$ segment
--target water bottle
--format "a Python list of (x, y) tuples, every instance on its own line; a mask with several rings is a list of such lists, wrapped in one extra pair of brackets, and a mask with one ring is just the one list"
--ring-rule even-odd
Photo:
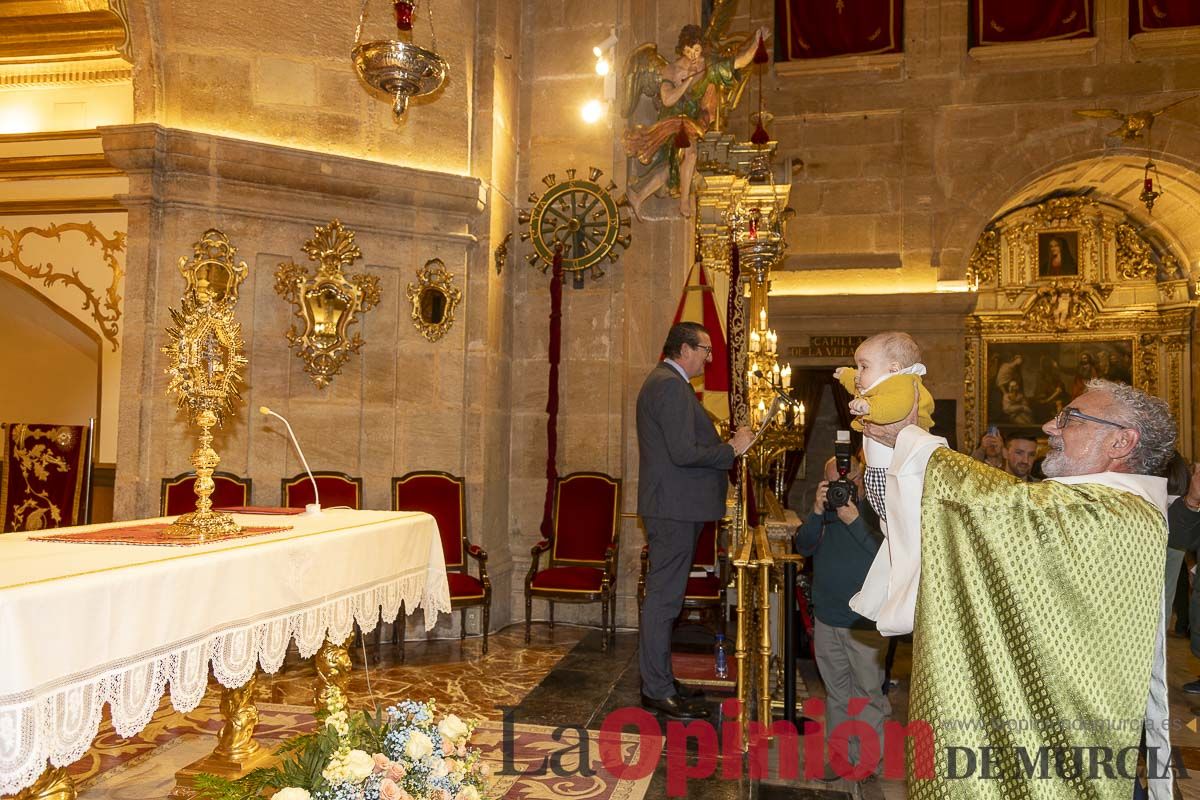
[(715, 654), (715, 674), (717, 678), (724, 679), (728, 677), (727, 649), (725, 639), (723, 634), (717, 634), (716, 638), (714, 656)]

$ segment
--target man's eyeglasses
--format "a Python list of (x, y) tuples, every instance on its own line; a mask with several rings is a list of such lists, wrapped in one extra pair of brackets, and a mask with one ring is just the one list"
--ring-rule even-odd
[(1068, 407), (1058, 414), (1055, 419), (1055, 426), (1060, 430), (1064, 429), (1071, 419), (1078, 419), (1106, 425), (1122, 429), (1128, 427), (1119, 423), (1088, 415), (1081, 412), (1074, 408)]
[(698, 344), (696, 345), (691, 345), (693, 349), (704, 350), (706, 354), (706, 357), (711, 355), (712, 351), (712, 345), (702, 345)]

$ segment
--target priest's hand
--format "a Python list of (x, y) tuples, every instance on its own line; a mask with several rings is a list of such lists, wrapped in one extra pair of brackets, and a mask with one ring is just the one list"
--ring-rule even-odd
[(919, 391), (914, 381), (913, 392), (913, 405), (908, 415), (900, 421), (883, 425), (863, 421), (863, 435), (893, 449), (899, 434), (905, 427), (916, 424), (918, 418), (919, 400)]

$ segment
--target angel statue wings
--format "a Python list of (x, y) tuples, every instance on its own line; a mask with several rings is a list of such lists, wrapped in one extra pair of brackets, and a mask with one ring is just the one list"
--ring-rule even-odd
[(635, 183), (631, 182), (627, 198), (635, 216), (641, 221), (641, 207), (647, 198), (665, 186), (678, 199), (681, 215), (691, 217), (691, 185), (697, 157), (693, 144), (738, 103), (747, 76), (740, 71), (751, 63), (760, 38), (766, 43), (771, 33), (765, 26), (743, 40), (723, 40), (738, 0), (716, 0), (713, 13), (706, 30), (695, 24), (682, 26), (675, 49), (676, 60), (669, 62), (660, 55), (654, 43), (643, 44), (629, 56), (623, 78), (622, 109), (627, 120), (636, 110), (643, 96), (651, 98), (658, 115), (654, 124), (628, 126), (623, 137), (626, 154), (649, 167)]

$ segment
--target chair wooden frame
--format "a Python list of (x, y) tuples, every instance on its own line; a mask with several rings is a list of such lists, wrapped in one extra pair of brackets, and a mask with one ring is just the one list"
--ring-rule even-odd
[[(621, 480), (600, 472), (580, 471), (558, 478), (555, 487), (551, 538), (540, 541), (531, 548), (531, 564), (525, 580), (525, 642), (530, 643), (531, 631), (532, 602), (535, 597), (549, 601), (549, 625), (552, 631), (554, 624), (554, 602), (583, 603), (600, 602), (602, 609), (602, 650), (608, 651), (610, 641), (615, 640), (617, 570), (619, 546)], [(582, 479), (599, 479), (613, 486), (613, 505), (611, 511), (611, 532), (609, 543), (601, 560), (586, 560), (561, 558), (556, 555), (559, 536), (560, 506), (562, 487), (572, 481)], [(598, 591), (574, 589), (550, 589), (533, 587), (533, 583), (539, 572), (540, 557), (543, 552), (549, 552), (547, 569), (559, 567), (584, 567), (601, 570), (601, 581)]]
[[(725, 592), (732, 578), (728, 553), (729, 519), (723, 519), (715, 522), (716, 526), (714, 545), (714, 563), (703, 563), (693, 559), (691, 570), (704, 569), (715, 576), (719, 589), (717, 597), (685, 594), (682, 609), (677, 621), (688, 618), (695, 611), (702, 621), (705, 616), (712, 616), (716, 619), (715, 632), (724, 636), (727, 631), (727, 614)], [(649, 566), (649, 545), (643, 545), (640, 555), (640, 571), (637, 589), (638, 616), (640, 629), (642, 611), (646, 588), (646, 577)]]
[[(492, 589), (486, 566), (488, 554), (482, 547), (471, 543), (467, 535), (466, 524), (465, 479), (447, 472), (432, 470), (417, 470), (392, 479), (392, 510), (418, 510), (433, 514), (425, 508), (401, 508), (399, 490), (402, 485), (416, 478), (438, 478), (455, 484), (458, 490), (459, 528), (459, 542), (458, 561), (451, 563), (449, 554), (443, 554), (447, 557), (446, 566), (447, 572), (457, 572), (469, 576), (468, 556), (478, 564), (478, 579), (482, 585), (482, 594), (455, 598), (451, 596), (451, 610), (460, 609), (460, 639), (466, 639), (466, 608), (481, 606), (482, 653), (486, 655), (488, 651), (488, 643)], [(404, 635), (401, 622), (397, 636), (402, 639)]]
[[(317, 479), (324, 478), (334, 478), (353, 485), (355, 489), (355, 503), (353, 508), (357, 510), (363, 508), (363, 479), (338, 471), (313, 471), (312, 476)], [(304, 507), (302, 506), (292, 506), (289, 500), (289, 489), (300, 484), (307, 484), (309, 480), (308, 473), (303, 472), (289, 478), (281, 478), (281, 506), (288, 507)]]
[[(233, 473), (224, 471), (214, 471), (212, 477), (215, 485), (225, 480), (242, 488), (243, 497), (242, 502), (222, 505), (247, 506), (251, 504), (253, 482), (251, 478), (242, 477)], [(168, 493), (170, 489), (196, 477), (194, 471), (188, 471), (169, 478), (163, 478), (161, 482), (160, 495), (160, 516), (168, 516)]]

